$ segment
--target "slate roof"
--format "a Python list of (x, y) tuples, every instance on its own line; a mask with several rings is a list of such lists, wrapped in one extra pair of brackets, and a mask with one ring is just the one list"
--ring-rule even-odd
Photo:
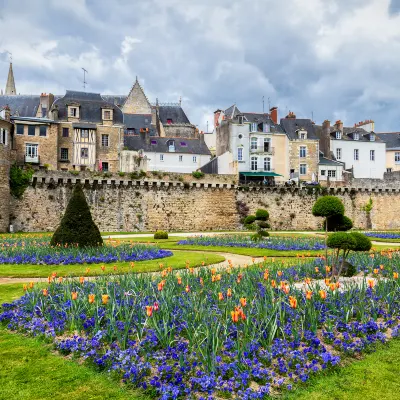
[(244, 115), (247, 121), (253, 123), (265, 123), (269, 124), (271, 133), (284, 133), (284, 132), (282, 128), (279, 124), (275, 124), (271, 119), (269, 114), (265, 113), (247, 113), (245, 112), (241, 114)]
[(101, 96), (106, 102), (111, 103), (121, 108), (124, 104), (127, 98), (127, 96), (125, 95), (103, 95)]
[(123, 124), (123, 115), (120, 109), (112, 103), (107, 102), (97, 93), (91, 93), (67, 90), (65, 96), (54, 101), (53, 106), (58, 104), (59, 116), (59, 120), (67, 120), (67, 104), (73, 103), (75, 102), (80, 104), (80, 122), (86, 122), (98, 123), (102, 122), (102, 107), (108, 107), (113, 109), (113, 124)]
[(381, 133), (377, 134), (377, 138), (379, 137), (381, 141), (382, 141), (386, 143), (386, 149), (389, 150), (399, 150), (400, 148), (400, 132), (391, 132), (389, 133)]
[(233, 105), (224, 111), (226, 118), (231, 119), (235, 118), (238, 114), (242, 114), (238, 108), (237, 107), (235, 103), (234, 105)]
[(10, 118), (11, 120), (22, 121), (28, 121), (39, 122), (52, 123), (56, 123), (58, 122), (51, 119), (42, 117), (25, 117), (15, 116), (11, 116)]
[[(354, 133), (359, 133), (359, 139), (354, 141), (365, 142), (370, 142), (370, 139), (371, 133), (367, 131), (362, 128), (356, 127), (343, 127), (342, 135), (342, 139), (336, 139), (336, 133), (337, 129), (334, 128), (336, 127), (331, 127), (331, 138), (335, 140), (339, 140), (352, 141), (354, 140)], [(378, 135), (375, 134), (375, 141), (378, 142), (382, 142)]]
[(146, 141), (142, 135), (136, 136), (130, 136), (124, 135), (124, 145), (130, 150), (143, 150), (146, 152), (169, 153), (169, 147), (167, 142), (171, 140), (175, 140), (175, 153), (194, 154), (211, 155), (211, 152), (203, 140), (197, 139), (178, 138), (158, 137), (151, 137)]
[(319, 160), (319, 165), (343, 166), (344, 168), (344, 163), (331, 159), (326, 159), (320, 151)]
[(307, 139), (319, 139), (316, 133), (314, 125), (311, 119), (284, 118), (283, 117), (280, 121), (281, 126), (287, 135), (290, 140), (298, 139), (297, 130), (302, 129), (307, 130)]
[(0, 108), (2, 108), (7, 105), (8, 105), (10, 109), (11, 115), (17, 114), (22, 117), (35, 117), (40, 101), (40, 95), (2, 95), (0, 98)]
[(179, 106), (159, 106), (159, 117), (163, 125), (168, 125), (167, 122), (168, 119), (171, 119), (173, 124), (190, 124), (190, 122), (183, 109)]
[(126, 128), (125, 132), (129, 129), (135, 128), (136, 133), (139, 133), (141, 128), (148, 128), (151, 136), (155, 136), (155, 127), (151, 125), (152, 119), (152, 115), (150, 114), (124, 114), (123, 116), (124, 120), (124, 124)]

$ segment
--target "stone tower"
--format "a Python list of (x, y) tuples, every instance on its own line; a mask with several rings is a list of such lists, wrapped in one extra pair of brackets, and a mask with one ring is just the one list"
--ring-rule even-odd
[(7, 107), (0, 111), (0, 232), (6, 232), (9, 226), (10, 204), (10, 195), (9, 176), (11, 157), (11, 133), (10, 112), (9, 108)]
[(14, 77), (13, 72), (12, 63), (10, 62), (9, 72), (8, 75), (5, 92), (5, 95), (16, 95), (16, 91)]

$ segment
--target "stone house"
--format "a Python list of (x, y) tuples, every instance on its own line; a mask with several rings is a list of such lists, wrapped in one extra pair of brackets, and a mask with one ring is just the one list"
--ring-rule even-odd
[(377, 135), (381, 141), (385, 142), (386, 146), (386, 157), (385, 166), (388, 173), (400, 171), (400, 132), (391, 132), (389, 133), (378, 133)]

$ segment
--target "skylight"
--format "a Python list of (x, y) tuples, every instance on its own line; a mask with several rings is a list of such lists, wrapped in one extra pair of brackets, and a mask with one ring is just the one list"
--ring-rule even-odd
[(157, 141), (155, 140), (151, 140), (151, 144), (154, 145), (158, 144), (157, 143)]

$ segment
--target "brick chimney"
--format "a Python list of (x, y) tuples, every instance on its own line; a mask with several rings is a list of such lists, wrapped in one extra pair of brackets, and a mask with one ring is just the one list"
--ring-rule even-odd
[(218, 127), (219, 125), (219, 120), (222, 110), (219, 109), (214, 112), (214, 129)]
[(8, 105), (7, 104), (4, 108), (5, 113), (4, 114), (5, 116), (5, 120), (10, 122), (10, 120), (11, 114), (10, 109)]
[(272, 121), (276, 124), (278, 124), (278, 107), (272, 107), (270, 110), (270, 117)]
[(343, 129), (343, 122), (341, 120), (337, 120), (335, 123), (334, 127), (336, 131), (341, 131), (342, 133)]
[(330, 142), (330, 122), (329, 120), (325, 120), (322, 125), (322, 131), (320, 139), (320, 149), (323, 153), (325, 158), (331, 159)]

